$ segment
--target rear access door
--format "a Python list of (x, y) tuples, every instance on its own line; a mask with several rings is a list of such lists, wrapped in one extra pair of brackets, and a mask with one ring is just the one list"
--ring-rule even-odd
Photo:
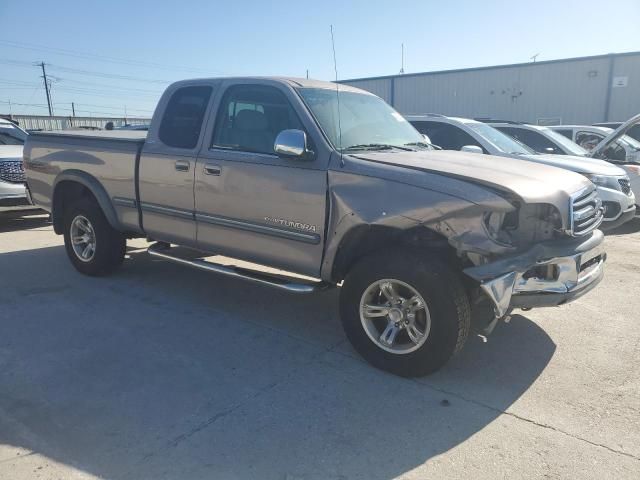
[(196, 237), (196, 229), (194, 209), (194, 176), (197, 154), (201, 141), (201, 134), (215, 86), (198, 84), (199, 85), (178, 85), (162, 99), (166, 101), (163, 116), (153, 120), (159, 122), (158, 128), (152, 128), (140, 159), (139, 174), (139, 196), (144, 232), (155, 239), (195, 247)]

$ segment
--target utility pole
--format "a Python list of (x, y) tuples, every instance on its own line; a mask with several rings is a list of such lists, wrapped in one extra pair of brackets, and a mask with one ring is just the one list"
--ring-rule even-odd
[(72, 109), (72, 116), (74, 117), (76, 116), (75, 111), (75, 106), (74, 102), (71, 103)]
[(309, 79), (309, 71), (307, 68), (306, 73), (306, 78)]
[(127, 108), (125, 104), (124, 106), (124, 123), (126, 127), (127, 124)]
[(51, 101), (49, 88), (49, 84), (47, 78), (45, 67), (45, 63), (41, 62), (39, 65), (41, 66), (43, 74), (42, 77), (44, 81), (44, 83), (48, 105), (49, 115), (53, 117), (53, 113)]
[(536, 53), (536, 54), (530, 57), (530, 59), (534, 62), (532, 63), (536, 63), (537, 58), (540, 54), (541, 53)]
[(404, 45), (402, 42), (401, 47), (401, 68), (399, 73), (402, 74), (404, 74)]

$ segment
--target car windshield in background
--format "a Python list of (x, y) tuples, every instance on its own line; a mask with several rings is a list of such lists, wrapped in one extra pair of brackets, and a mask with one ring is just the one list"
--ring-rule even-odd
[(535, 152), (519, 142), (500, 131), (490, 126), (483, 123), (468, 123), (467, 126), (473, 130), (496, 148), (505, 153), (524, 155), (535, 154)]
[[(344, 91), (339, 91), (339, 110), (338, 106), (338, 95), (335, 90), (314, 88), (300, 88), (298, 91), (318, 122), (327, 137), (334, 147), (339, 150), (354, 150), (381, 149), (397, 147), (403, 149), (407, 146), (419, 146), (425, 143), (424, 137), (401, 115), (381, 99), (373, 95), (368, 94)], [(340, 113), (340, 122), (338, 122), (338, 109)]]
[(563, 135), (558, 133), (550, 128), (544, 128), (544, 134), (554, 142), (559, 145), (569, 154), (579, 156), (587, 156), (588, 152), (583, 148), (577, 144), (567, 138)]
[(0, 127), (0, 145), (23, 145), (28, 135), (22, 130), (11, 125), (2, 124)]

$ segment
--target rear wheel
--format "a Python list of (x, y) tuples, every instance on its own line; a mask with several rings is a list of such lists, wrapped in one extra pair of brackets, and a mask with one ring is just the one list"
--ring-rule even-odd
[(345, 279), (340, 296), (341, 317), (345, 332), (354, 347), (365, 359), (378, 368), (406, 377), (423, 376), (440, 369), (453, 354), (461, 349), (468, 335), (470, 322), (470, 311), (468, 298), (456, 273), (440, 260), (423, 252), (412, 252), (408, 254), (372, 255), (364, 258), (351, 270)]
[(105, 217), (99, 205), (93, 199), (84, 199), (66, 209), (64, 217), (64, 231), (65, 247), (69, 258), (76, 269), (84, 274), (94, 276), (106, 275), (114, 271), (123, 261), (126, 249), (126, 239), (123, 234), (112, 227)]

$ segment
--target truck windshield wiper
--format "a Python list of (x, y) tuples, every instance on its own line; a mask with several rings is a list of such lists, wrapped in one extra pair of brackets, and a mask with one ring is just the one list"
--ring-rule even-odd
[(383, 150), (398, 149), (408, 151), (413, 151), (413, 149), (407, 147), (389, 144), (372, 143), (370, 144), (361, 144), (353, 145), (346, 147), (342, 149), (343, 151), (356, 150)]
[(443, 149), (439, 146), (426, 142), (410, 142), (403, 145), (408, 146), (415, 146), (427, 148), (437, 150), (441, 150)]

